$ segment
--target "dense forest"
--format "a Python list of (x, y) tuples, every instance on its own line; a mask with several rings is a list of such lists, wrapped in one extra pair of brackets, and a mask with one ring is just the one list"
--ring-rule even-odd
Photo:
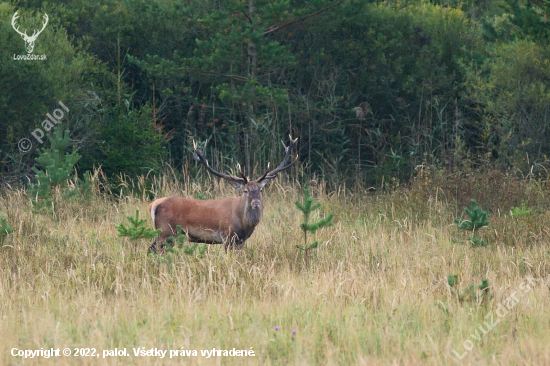
[[(0, 184), (28, 183), (39, 148), (49, 145), (45, 136), (39, 144), (37, 128), (46, 134), (53, 124), (47, 121), (55, 111), (63, 129), (70, 130), (71, 143), (81, 156), (77, 166), (81, 172), (100, 166), (107, 176), (154, 174), (166, 167), (198, 169), (192, 159), (192, 141), (209, 141), (208, 156), (214, 166), (229, 170), (240, 162), (251, 176), (258, 174), (270, 163), (277, 163), (282, 154), (280, 140), (288, 141), (288, 133), (299, 138), (300, 172), (324, 177), (328, 182), (378, 184), (391, 178), (406, 181), (422, 163), (451, 170), (484, 166), (524, 173), (545, 173), (550, 152), (549, 110), (550, 63), (548, 5), (547, 0), (432, 0), (355, 1), (301, 0), (143, 0), (61, 1), (13, 0), (0, 4)], [(18, 30), (28, 34), (43, 28), (30, 53)], [(45, 60), (17, 59), (24, 54), (45, 55)], [(20, 146), (25, 137), (32, 146)]]

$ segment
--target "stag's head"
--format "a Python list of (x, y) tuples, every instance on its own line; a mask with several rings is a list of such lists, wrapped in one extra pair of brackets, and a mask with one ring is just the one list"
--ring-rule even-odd
[(30, 36), (27, 35), (26, 28), (24, 32), (19, 31), (19, 26), (16, 25), (16, 21), (19, 16), (17, 10), (12, 19), (11, 23), (13, 28), (17, 33), (21, 35), (21, 36), (25, 42), (25, 46), (28, 54), (32, 53), (34, 49), (34, 44), (36, 40), (40, 34), (45, 28), (47, 24), (49, 19), (47, 14), (44, 15), (44, 20), (43, 25), (41, 30), (34, 30), (33, 34)]
[(250, 181), (246, 176), (240, 167), (240, 177), (224, 174), (216, 171), (210, 167), (205, 157), (206, 149), (206, 143), (202, 152), (198, 151), (196, 143), (194, 149), (194, 159), (204, 165), (209, 172), (226, 180), (236, 189), (242, 190), (242, 196), (245, 207), (245, 211), (260, 217), (263, 210), (263, 204), (262, 191), (266, 184), (272, 179), (276, 177), (278, 173), (291, 167), (295, 163), (296, 159), (290, 162), (288, 162), (291, 155), (291, 151), (297, 140), (290, 137), (290, 143), (288, 147), (283, 144), (285, 151), (285, 156), (279, 166), (273, 170), (269, 170), (269, 163), (266, 173), (256, 180)]

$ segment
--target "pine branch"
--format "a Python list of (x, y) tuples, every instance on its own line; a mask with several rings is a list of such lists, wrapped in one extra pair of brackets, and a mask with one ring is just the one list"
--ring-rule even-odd
[(315, 12), (298, 19), (295, 19), (282, 24), (271, 28), (264, 31), (263, 35), (266, 35), (272, 33), (290, 25), (300, 22), (326, 11), (340, 4), (344, 0), (341, 0), (336, 3), (321, 9)]

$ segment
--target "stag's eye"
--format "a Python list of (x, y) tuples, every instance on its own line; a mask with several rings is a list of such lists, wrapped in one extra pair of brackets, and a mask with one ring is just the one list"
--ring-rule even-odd
[(243, 189), (244, 193), (248, 193), (248, 189), (244, 189), (244, 191)]

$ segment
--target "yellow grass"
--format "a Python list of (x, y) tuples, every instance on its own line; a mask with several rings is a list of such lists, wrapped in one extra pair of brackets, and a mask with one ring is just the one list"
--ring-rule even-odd
[[(482, 230), (491, 244), (485, 248), (472, 248), (453, 223), (452, 210), (432, 196), (418, 203), (403, 189), (391, 194), (328, 193), (316, 186), (312, 192), (323, 204), (320, 215), (335, 212), (335, 225), (317, 233), (320, 244), (307, 267), (294, 247), (302, 239), (299, 223), (301, 218), (292, 201), (301, 196), (298, 186), (284, 187), (276, 183), (266, 190), (264, 218), (240, 255), (224, 252), (222, 246), (211, 246), (203, 260), (180, 255), (173, 266), (161, 264), (145, 256), (149, 241), (132, 242), (117, 237), (115, 226), (138, 209), (145, 218), (148, 200), (129, 195), (119, 200), (97, 193), (88, 201), (58, 202), (51, 215), (35, 214), (24, 191), (8, 190), (0, 196), (0, 214), (4, 213), (15, 231), (6, 247), (0, 249), (0, 365), (157, 365), (174, 364), (207, 365), (213, 364), (290, 365), (550, 365), (550, 341), (549, 250), (550, 214), (542, 210), (533, 218), (512, 218), (502, 213), (491, 216), (491, 227)], [(515, 291), (529, 275), (538, 281), (494, 328), (478, 341), (471, 338), (486, 316)], [(176, 184), (168, 178), (155, 181), (155, 195), (195, 196), (200, 192), (212, 198), (234, 193), (228, 187), (214, 184), (204, 189), (191, 182)], [(67, 356), (26, 359), (10, 355), (14, 347), (22, 350), (94, 348), (100, 358)], [(198, 357), (159, 358), (133, 355), (133, 348), (171, 350), (198, 350)], [(254, 350), (255, 357), (202, 357), (199, 350)], [(468, 285), (478, 286), (485, 277), (490, 282), (490, 295), (460, 296)], [(103, 350), (126, 349), (129, 356), (103, 357)], [(473, 340), (473, 347), (460, 361), (451, 352), (464, 353), (463, 341)], [(446, 283), (449, 274), (459, 275), (458, 293)]]

